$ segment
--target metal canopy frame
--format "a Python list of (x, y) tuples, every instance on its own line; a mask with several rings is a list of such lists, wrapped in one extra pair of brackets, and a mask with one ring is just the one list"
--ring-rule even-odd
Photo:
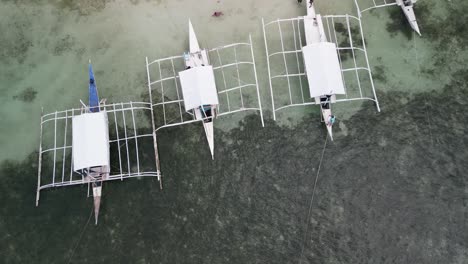
[[(156, 150), (157, 148), (154, 133), (138, 134), (138, 128), (136, 120), (137, 116), (136, 111), (152, 111), (151, 104), (147, 102), (130, 102), (126, 103), (119, 103), (100, 105), (102, 111), (106, 111), (109, 123), (109, 146), (118, 149), (118, 167), (112, 167), (109, 175), (104, 181), (123, 180), (127, 178), (144, 177), (157, 177), (161, 188), (162, 186), (158, 158)], [(79, 115), (85, 112), (85, 108), (72, 109), (45, 114), (41, 116), (39, 157), (38, 168), (38, 181), (36, 199), (36, 206), (38, 205), (41, 190), (58, 187), (88, 184), (88, 196), (89, 194), (89, 185), (91, 181), (86, 179), (83, 175), (73, 170), (72, 144), (71, 135), (72, 137), (71, 125), (73, 116)], [(152, 139), (155, 152), (156, 166), (151, 162), (152, 166), (148, 164), (142, 164), (139, 151), (139, 145), (144, 138)], [(154, 167), (155, 171), (142, 171), (143, 167)], [(50, 175), (44, 175), (43, 168), (51, 170)], [(134, 144), (135, 151), (130, 150), (129, 144)], [(43, 138), (45, 134), (49, 135), (48, 140)], [(44, 155), (51, 155), (50, 158), (44, 159)], [(113, 161), (111, 156), (111, 167)]]
[[(266, 23), (262, 20), (263, 31), (265, 43), (270, 90), (272, 100), (273, 116), (276, 121), (276, 112), (282, 109), (295, 106), (313, 105), (317, 103), (311, 98), (305, 97), (308, 92), (304, 87), (308, 86), (302, 59), (302, 47), (305, 46), (304, 27), (302, 22), (305, 17), (297, 17), (299, 18), (279, 19)], [(329, 42), (334, 42), (337, 46), (337, 51), (346, 93), (344, 96), (338, 95), (336, 102), (352, 101), (359, 100), (370, 100), (375, 102), (378, 111), (380, 112), (380, 108), (375, 89), (369, 62), (360, 18), (346, 14), (347, 15), (330, 15), (322, 16), (324, 24), (325, 33)], [(284, 105), (279, 106), (275, 106), (275, 94), (273, 86), (276, 80), (286, 79), (287, 94), (289, 94), (289, 102)], [(280, 51), (270, 52), (268, 46), (267, 29), (270, 27), (277, 27), (279, 33), (280, 47)], [(344, 75), (347, 72), (354, 72), (359, 92), (357, 96), (348, 94), (348, 89)], [(286, 49), (282, 28), (287, 23), (293, 30), (293, 39), (294, 43), (292, 49)], [(339, 33), (335, 27), (336, 21), (342, 21), (345, 26), (347, 37), (347, 42), (350, 45), (340, 46), (338, 39)], [(284, 66), (284, 72), (277, 74), (273, 73), (271, 67), (272, 63), (271, 60), (276, 57), (279, 57), (279, 59)], [(293, 78), (299, 78), (300, 100), (293, 100), (291, 83)], [(363, 86), (360, 79), (364, 74), (369, 78), (372, 96), (365, 96), (363, 92)], [(357, 22), (361, 44), (353, 43), (353, 31), (351, 28), (351, 22)], [(339, 52), (350, 52), (352, 62), (350, 67), (343, 67), (343, 59)], [(291, 71), (288, 67), (286, 56), (295, 56), (297, 71)], [(356, 55), (361, 53), (364, 57), (365, 65), (359, 65), (356, 59)]]

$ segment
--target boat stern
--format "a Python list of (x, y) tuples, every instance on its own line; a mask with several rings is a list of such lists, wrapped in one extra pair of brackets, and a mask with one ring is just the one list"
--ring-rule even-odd
[(333, 141), (333, 133), (332, 129), (333, 125), (330, 121), (332, 114), (331, 109), (326, 109), (322, 108), (322, 116), (325, 123), (328, 134), (330, 137), (331, 141)]
[(93, 191), (94, 205), (95, 221), (95, 225), (97, 225), (98, 221), (100, 207), (102, 190), (102, 185), (97, 186), (93, 184)]
[(420, 36), (421, 36), (420, 30), (418, 24), (416, 20), (414, 22), (410, 23), (413, 30)]
[(210, 150), (211, 156), (212, 156), (212, 160), (214, 160), (214, 122), (212, 121), (210, 122), (203, 123), (203, 124), (207, 139)]
[(419, 28), (412, 4), (407, 6), (406, 7), (403, 3), (402, 5), (400, 5), (411, 27), (416, 33), (421, 36), (420, 30)]

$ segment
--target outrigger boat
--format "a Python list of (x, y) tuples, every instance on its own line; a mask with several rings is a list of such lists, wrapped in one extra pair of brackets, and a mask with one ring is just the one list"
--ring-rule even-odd
[[(110, 172), (109, 166), (105, 165), (90, 168), (88, 172), (87, 178), (92, 182), (93, 194), (94, 201), (95, 223), (97, 225), (102, 194), (102, 190), (103, 180), (106, 180)], [(100, 112), (100, 102), (97, 88), (91, 63), (90, 61), (89, 66), (89, 109), (90, 113), (95, 113)]]
[[(326, 124), (327, 136), (333, 140), (333, 126), (335, 119), (332, 109), (332, 103), (362, 100), (369, 100), (375, 102), (378, 111), (380, 111), (371, 72), (364, 39), (360, 17), (345, 15), (328, 15), (322, 16), (316, 13), (313, 0), (308, 0), (306, 5), (307, 15), (295, 18), (279, 19), (266, 23), (262, 18), (262, 23), (267, 63), (273, 119), (276, 120), (276, 112), (291, 107), (311, 105), (320, 105), (320, 114), (322, 121)], [(272, 32), (272, 28), (278, 30), (281, 50), (270, 51), (268, 47), (271, 41), (267, 36), (267, 32)], [(343, 21), (347, 26), (348, 33), (341, 37), (347, 38), (349, 45), (343, 43), (336, 37), (341, 32), (334, 27), (338, 21)], [(351, 56), (352, 63), (343, 64), (338, 50), (348, 50)], [(281, 90), (287, 88), (290, 97), (279, 100), (275, 100), (275, 90)], [(292, 29), (293, 37), (287, 38), (294, 43), (286, 45), (282, 28)], [(365, 95), (362, 84), (361, 76), (368, 76), (370, 91)], [(282, 56), (284, 71), (272, 71), (271, 67), (272, 63), (279, 64)], [(358, 65), (355, 54), (357, 50), (364, 56), (365, 64)], [(353, 45), (353, 34), (358, 34), (363, 45)], [(290, 57), (295, 54), (297, 66), (290, 67), (292, 60), (287, 61), (286, 57)], [(351, 32), (351, 22), (358, 23), (358, 32)], [(345, 77), (347, 83), (353, 84), (349, 89), (345, 89)], [(304, 90), (304, 83), (308, 85), (309, 95)], [(284, 91), (276, 95), (285, 97)], [(303, 68), (300, 65), (301, 56), (303, 61)], [(292, 92), (294, 88), (298, 88), (299, 92)], [(303, 76), (307, 77), (307, 82), (303, 81)], [(276, 102), (280, 102), (280, 106), (275, 106)], [(303, 32), (300, 25), (303, 21)], [(345, 75), (346, 71), (352, 73)], [(283, 23), (287, 27), (281, 27)]]
[(201, 49), (194, 31), (191, 21), (189, 19), (189, 52), (184, 53), (185, 70), (180, 72), (179, 73), (183, 94), (186, 111), (191, 111), (195, 118), (203, 121), (203, 125), (210, 150), (212, 158), (214, 160), (214, 130), (213, 121), (217, 114), (218, 98), (214, 78), (213, 68), (210, 64), (207, 49)]
[(416, 3), (417, 0), (396, 0), (396, 4), (401, 7), (410, 25), (414, 31), (416, 31), (421, 37), (421, 35), (418, 24), (416, 18), (413, 8), (413, 4)]
[(336, 102), (336, 94), (345, 94), (342, 74), (338, 56), (336, 44), (327, 41), (327, 37), (325, 33), (321, 15), (316, 14), (313, 1), (310, 1), (307, 5), (307, 16), (304, 17), (304, 26), (306, 41), (306, 46), (302, 47), (302, 50), (307, 78), (309, 85), (309, 89), (311, 98), (315, 98), (315, 102), (320, 105), (322, 117), (327, 129), (329, 136), (333, 140), (332, 128), (335, 118), (332, 113), (331, 104)]
[[(146, 57), (148, 91), (150, 96), (150, 103), (153, 108), (153, 133), (156, 139), (156, 134), (160, 129), (192, 123), (202, 123), (204, 132), (208, 142), (211, 158), (214, 159), (214, 119), (225, 115), (249, 111), (259, 111), (262, 127), (264, 124), (259, 93), (256, 69), (251, 37), (249, 37), (249, 42), (236, 43), (209, 49), (200, 46), (192, 24), (189, 19), (188, 24), (189, 49), (182, 54), (150, 61)], [(224, 63), (220, 52), (226, 50), (233, 52), (235, 60), (229, 59), (229, 63)], [(162, 72), (162, 65), (172, 65), (172, 73)], [(254, 105), (252, 100), (245, 100), (246, 96), (253, 99), (252, 92), (256, 92), (256, 97), (259, 105)], [(225, 71), (238, 73), (227, 81)], [(155, 118), (154, 105), (161, 113), (163, 118)], [(210, 55), (216, 58), (214, 67), (210, 62)], [(237, 54), (250, 54), (250, 61), (244, 55), (242, 59)], [(223, 98), (225, 107), (219, 105), (219, 97)], [(241, 72), (255, 78), (242, 78)], [(239, 71), (241, 63), (245, 70), (251, 69), (252, 71)], [(156, 79), (151, 77), (151, 72), (158, 73)], [(175, 107), (180, 111), (166, 111)], [(217, 88), (217, 83), (224, 84)], [(240, 103), (232, 103), (233, 99)], [(152, 96), (154, 90), (157, 96)], [(229, 96), (234, 92), (236, 96)], [(169, 86), (165, 83), (173, 83)]]
[[(151, 112), (154, 110), (149, 102), (135, 102), (106, 104), (104, 100), (100, 100), (92, 67), (91, 61), (88, 66), (89, 80), (89, 100), (85, 103), (81, 101), (81, 107), (41, 115), (40, 137), (36, 202), (37, 207), (39, 204), (40, 192), (45, 189), (86, 184), (88, 185), (88, 197), (93, 194), (93, 206), (96, 225), (98, 222), (104, 181), (122, 181), (127, 178), (144, 177), (157, 177), (161, 185), (161, 178), (155, 133), (139, 133), (137, 129), (138, 125), (135, 120), (135, 110)], [(140, 162), (139, 153), (139, 145), (148, 143), (141, 143), (141, 139), (152, 139), (155, 152), (155, 163), (153, 168), (147, 161), (144, 165)], [(111, 174), (110, 157), (110, 149), (114, 151), (113, 167), (115, 168)], [(52, 137), (43, 138), (43, 130)], [(134, 151), (128, 147), (130, 142), (135, 147)], [(109, 129), (115, 129), (115, 133), (109, 135)], [(154, 169), (150, 171), (144, 171), (143, 168)], [(49, 169), (45, 172), (41, 171), (44, 167)], [(43, 160), (44, 155), (48, 155), (48, 159)], [(119, 121), (124, 123), (119, 126)], [(110, 125), (109, 120), (114, 121)], [(111, 144), (116, 147), (111, 148)], [(47, 165), (42, 164), (47, 161)]]
[[(95, 224), (97, 225), (101, 200), (103, 180), (104, 182), (110, 174), (108, 139), (107, 116), (106, 111), (101, 111), (99, 96), (91, 63), (90, 61), (89, 66), (89, 105), (85, 107), (82, 114), (73, 118), (73, 132), (74, 158), (73, 162), (74, 170), (78, 172), (83, 176), (85, 181), (91, 184), (94, 201)], [(102, 153), (101, 157), (96, 157), (90, 152)], [(93, 138), (97, 138), (102, 140), (93, 140)]]

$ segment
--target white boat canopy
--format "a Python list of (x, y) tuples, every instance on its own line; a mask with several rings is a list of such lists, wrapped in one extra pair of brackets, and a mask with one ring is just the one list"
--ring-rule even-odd
[(191, 109), (195, 109), (203, 105), (217, 105), (219, 104), (217, 91), (214, 77), (213, 66), (203, 66), (201, 67), (196, 67), (192, 68), (179, 72), (179, 76), (184, 100), (184, 104), (186, 111)]
[(309, 89), (311, 98), (318, 97), (324, 95), (341, 94), (345, 94), (345, 90), (341, 70), (335, 43), (321, 42), (310, 44), (302, 48), (307, 77), (309, 85)]
[(73, 126), (72, 135), (73, 143), (72, 147), (73, 153), (73, 167), (74, 171), (87, 168), (99, 166), (110, 166), (109, 161), (109, 138), (107, 114), (104, 110), (103, 112), (93, 113), (88, 113), (72, 117), (72, 128)]

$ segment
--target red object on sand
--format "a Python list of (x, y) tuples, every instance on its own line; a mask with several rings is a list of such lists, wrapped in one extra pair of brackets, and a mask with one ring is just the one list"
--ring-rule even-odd
[(217, 17), (224, 15), (223, 14), (223, 12), (217, 11), (215, 12), (214, 12), (212, 16)]

